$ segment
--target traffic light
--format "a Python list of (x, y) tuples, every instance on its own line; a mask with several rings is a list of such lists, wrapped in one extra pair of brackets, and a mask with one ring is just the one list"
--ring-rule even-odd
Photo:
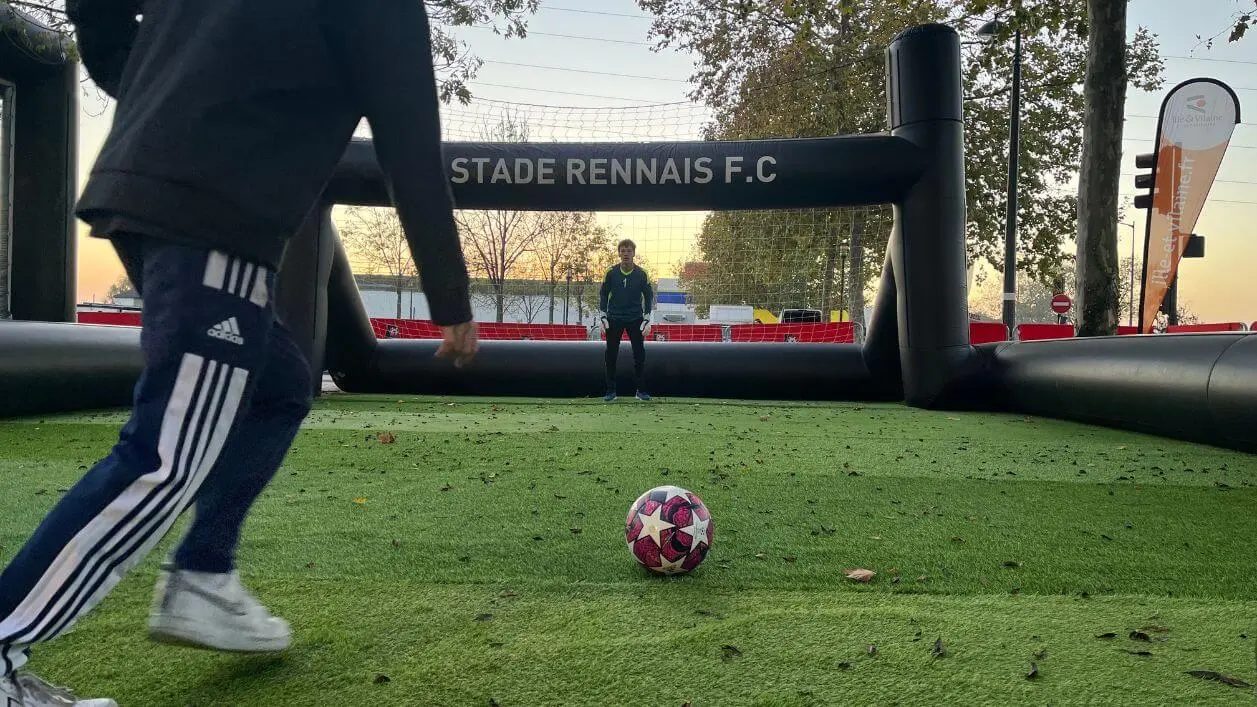
[(1136, 174), (1135, 179), (1135, 185), (1137, 189), (1149, 191), (1147, 193), (1139, 194), (1134, 197), (1134, 207), (1140, 209), (1151, 209), (1153, 198), (1152, 194), (1155, 187), (1155, 179), (1156, 153), (1137, 154), (1135, 162), (1137, 169), (1148, 169), (1153, 171), (1142, 174)]
[(1205, 237), (1193, 233), (1185, 245), (1182, 255), (1183, 258), (1203, 258), (1205, 255)]

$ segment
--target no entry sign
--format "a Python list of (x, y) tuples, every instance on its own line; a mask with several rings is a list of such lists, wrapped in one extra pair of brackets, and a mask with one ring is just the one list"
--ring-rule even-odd
[(1067, 294), (1057, 294), (1052, 298), (1051, 305), (1052, 310), (1058, 314), (1066, 314), (1070, 309), (1072, 305), (1072, 300)]

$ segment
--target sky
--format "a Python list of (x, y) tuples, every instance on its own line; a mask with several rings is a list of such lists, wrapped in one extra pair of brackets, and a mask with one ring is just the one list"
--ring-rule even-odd
[[(468, 140), (508, 109), (523, 115), (534, 128), (530, 139), (693, 140), (709, 112), (688, 99), (692, 57), (670, 50), (654, 50), (648, 34), (650, 19), (631, 0), (542, 0), (540, 10), (528, 20), (529, 37), (505, 39), (482, 27), (460, 28), (457, 33), (485, 63), (469, 86), (476, 97), (471, 105), (446, 107), (442, 118), (448, 136)], [(1195, 231), (1207, 238), (1206, 258), (1183, 261), (1180, 267), (1180, 302), (1205, 321), (1257, 321), (1257, 36), (1229, 45), (1224, 33), (1210, 50), (1198, 41), (1229, 27), (1237, 10), (1252, 9), (1252, 0), (1202, 0), (1185, 13), (1183, 0), (1134, 0), (1129, 4), (1128, 34), (1147, 26), (1158, 38), (1165, 66), (1163, 88), (1152, 94), (1128, 88), (1121, 192), (1125, 197), (1134, 195), (1135, 154), (1152, 151), (1161, 99), (1180, 81), (1205, 76), (1225, 81), (1237, 92), (1244, 123), (1238, 126)], [(601, 214), (603, 221), (636, 240), (653, 264), (683, 260), (701, 221), (701, 213)], [(122, 269), (107, 244), (89, 238), (80, 238), (79, 301), (101, 300)], [(80, 103), (80, 189), (113, 118), (110, 108), (93, 90)], [(1132, 225), (1142, 251), (1144, 212), (1132, 208), (1121, 219)], [(1119, 255), (1131, 255), (1132, 226), (1119, 226)]]

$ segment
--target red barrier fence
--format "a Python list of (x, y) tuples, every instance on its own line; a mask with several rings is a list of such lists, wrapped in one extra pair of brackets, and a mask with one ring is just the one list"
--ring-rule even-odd
[(1018, 324), (1017, 329), (1017, 339), (1023, 341), (1071, 338), (1075, 336), (1074, 326), (1069, 324)]
[[(586, 340), (587, 334), (584, 325), (518, 324), (512, 323), (480, 322), (477, 327), (480, 340)], [(439, 327), (430, 321), (424, 320), (405, 320), (382, 318), (376, 318), (371, 320), (373, 330), (378, 338), (433, 339), (441, 339), (442, 335)]]
[(979, 344), (1000, 342), (1008, 340), (1008, 329), (1004, 324), (995, 322), (971, 322), (969, 326), (970, 332), (970, 343), (975, 345)]
[(719, 342), (723, 341), (722, 326), (718, 325), (680, 325), (672, 324), (664, 325), (653, 325), (650, 336), (651, 340), (660, 341), (685, 342)]
[[(759, 324), (729, 325), (730, 341), (737, 342), (854, 343), (856, 326), (850, 322), (828, 322), (824, 323)], [(525, 324), (482, 322), (478, 325), (481, 340), (587, 340), (587, 330), (583, 325), (541, 324)], [(659, 324), (652, 326), (650, 339), (654, 341), (693, 342), (721, 342), (725, 325), (713, 324)], [(440, 329), (430, 321), (383, 318), (375, 318), (370, 321), (375, 335), (380, 338), (441, 339)], [(141, 325), (141, 312), (82, 311), (76, 315), (79, 324), (136, 327)], [(1022, 341), (1067, 338), (1075, 337), (1073, 324), (1030, 324), (1017, 325), (1017, 339)], [(1170, 334), (1216, 332), (1257, 331), (1257, 323), (1226, 322), (1220, 323), (1175, 325), (1166, 329)], [(993, 343), (1008, 340), (1007, 328), (999, 322), (970, 322), (970, 339), (972, 344)], [(1140, 330), (1135, 326), (1118, 326), (1117, 335), (1138, 335)]]
[(763, 324), (738, 324), (730, 326), (730, 339), (734, 342), (787, 342), (810, 343), (854, 343), (855, 327), (853, 322), (826, 322), (820, 323)]
[(127, 326), (136, 327), (141, 326), (141, 314), (137, 312), (99, 312), (86, 311), (77, 313), (77, 323), (82, 324), (96, 325)]
[(1226, 322), (1228, 323), (1205, 324), (1188, 324), (1167, 326), (1166, 333), (1194, 333), (1246, 331), (1246, 326), (1241, 322)]

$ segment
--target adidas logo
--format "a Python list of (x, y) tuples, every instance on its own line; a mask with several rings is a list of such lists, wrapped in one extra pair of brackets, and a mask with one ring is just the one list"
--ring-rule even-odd
[(240, 345), (244, 344), (244, 340), (240, 333), (236, 318), (232, 317), (227, 320), (225, 320), (207, 330), (209, 336)]

